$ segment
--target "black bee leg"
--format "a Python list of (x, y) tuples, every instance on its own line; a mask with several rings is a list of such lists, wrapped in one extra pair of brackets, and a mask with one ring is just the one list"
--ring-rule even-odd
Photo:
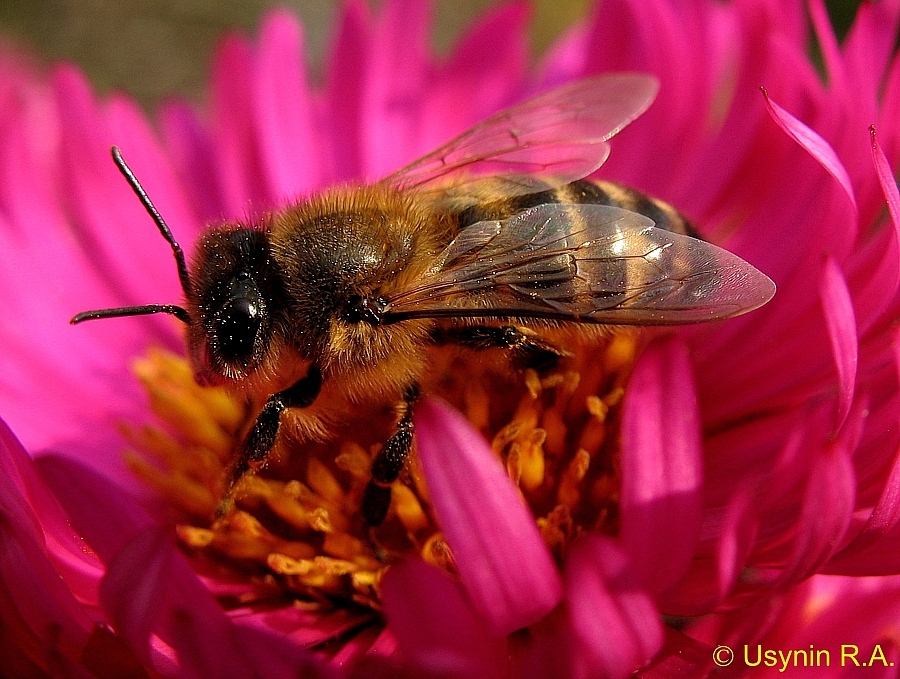
[(563, 351), (530, 332), (513, 326), (468, 326), (452, 328), (440, 329), (434, 335), (435, 341), (442, 344), (453, 344), (476, 350), (499, 348), (509, 350), (513, 365), (520, 369), (533, 369), (539, 372), (545, 372), (554, 368), (562, 357), (566, 355)]
[(388, 440), (373, 462), (370, 480), (366, 486), (361, 505), (361, 513), (368, 527), (375, 528), (383, 522), (389, 509), (391, 498), (391, 485), (400, 475), (409, 454), (413, 437), (412, 407), (419, 395), (418, 385), (414, 385), (408, 389), (400, 406), (402, 415), (395, 432)]
[(268, 457), (273, 447), (279, 430), (281, 413), (286, 409), (307, 407), (313, 403), (321, 388), (322, 378), (319, 369), (315, 366), (311, 366), (306, 376), (287, 389), (270, 396), (241, 446), (239, 454), (231, 465), (226, 479), (224, 495), (216, 511), (216, 518), (221, 518), (229, 511), (233, 503), (233, 493), (235, 485), (248, 471), (261, 467)]

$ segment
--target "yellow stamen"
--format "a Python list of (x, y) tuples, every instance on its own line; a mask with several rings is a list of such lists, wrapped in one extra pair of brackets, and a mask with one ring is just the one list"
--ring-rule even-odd
[(401, 483), (398, 482), (392, 485), (392, 496), (393, 506), (397, 516), (408, 532), (415, 533), (427, 529), (430, 524), (430, 519), (423, 509), (421, 504), (413, 491)]
[[(127, 452), (126, 461), (137, 476), (160, 493), (178, 519), (178, 538), (188, 555), (209, 560), (253, 580), (254, 586), (238, 605), (251, 605), (257, 595), (268, 600), (280, 594), (306, 610), (330, 610), (345, 604), (380, 611), (379, 584), (386, 567), (397, 557), (417, 553), (428, 562), (455, 574), (454, 558), (431, 512), (431, 504), (418, 457), (414, 453), (399, 480), (392, 485), (392, 504), (386, 522), (373, 535), (358, 512), (373, 460), (380, 448), (354, 439), (351, 432), (367, 430), (358, 426), (325, 445), (297, 445), (286, 435), (278, 437), (278, 463), (240, 480), (235, 493), (235, 509), (214, 524), (211, 519), (220, 498), (226, 469), (255, 415), (221, 389), (200, 388), (185, 360), (162, 351), (153, 351), (135, 363), (135, 371), (148, 392), (151, 406), (164, 425), (161, 429), (123, 426), (122, 431), (137, 452)], [(636, 352), (637, 335), (616, 335), (601, 347), (578, 349), (563, 370), (545, 375), (501, 373), (484, 361), (465, 363), (446, 353), (435, 359), (444, 372), (424, 389), (453, 403), (486, 437), (534, 512), (541, 534), (556, 557), (562, 559), (570, 542), (587, 530), (616, 531), (618, 519), (617, 433), (625, 382)]]
[(311, 489), (327, 500), (337, 505), (342, 504), (345, 498), (345, 493), (341, 485), (332, 473), (322, 463), (315, 459), (310, 459), (307, 471), (307, 481)]
[(185, 362), (172, 354), (156, 349), (150, 353), (146, 359), (138, 359), (134, 365), (135, 372), (148, 393), (152, 410), (186, 438), (186, 442), (208, 448), (226, 457), (231, 451), (235, 430), (246, 414), (222, 389), (204, 389), (195, 383)]
[(590, 463), (590, 455), (586, 450), (580, 449), (569, 463), (563, 473), (557, 492), (557, 499), (558, 503), (572, 509), (577, 506), (581, 498), (581, 484), (587, 473)]

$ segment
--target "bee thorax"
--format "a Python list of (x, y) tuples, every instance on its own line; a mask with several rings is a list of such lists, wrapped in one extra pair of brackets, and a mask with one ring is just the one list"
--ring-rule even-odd
[(349, 323), (353, 324), (364, 322), (374, 326), (382, 325), (384, 321), (384, 315), (388, 307), (387, 301), (382, 297), (366, 297), (359, 295), (352, 295), (348, 300), (342, 315), (343, 319)]

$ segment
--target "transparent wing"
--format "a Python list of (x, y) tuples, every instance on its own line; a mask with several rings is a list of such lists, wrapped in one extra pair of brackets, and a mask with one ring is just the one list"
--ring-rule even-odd
[(496, 114), (455, 139), (383, 180), (399, 188), (427, 190), (434, 181), (446, 186), (447, 181), (459, 175), (494, 175), (500, 177), (516, 175), (509, 183), (508, 193), (516, 195), (535, 191), (535, 186), (522, 178), (530, 173), (553, 177), (555, 187), (587, 176), (601, 166), (609, 154), (608, 140), (645, 111), (656, 95), (659, 83), (652, 76), (629, 73), (616, 73), (580, 80), (550, 91)]
[(662, 325), (691, 323), (731, 317), (761, 306), (774, 296), (775, 286), (770, 279), (742, 259), (710, 243), (653, 227), (653, 222), (641, 215), (612, 206), (545, 204), (503, 221), (482, 221), (464, 229), (446, 249), (422, 284), (387, 300), (385, 322), (424, 317), (468, 317), (481, 316), (543, 318), (612, 324)]

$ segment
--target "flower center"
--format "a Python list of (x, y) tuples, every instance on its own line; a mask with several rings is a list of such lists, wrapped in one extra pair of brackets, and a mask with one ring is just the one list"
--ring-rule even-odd
[[(389, 410), (360, 413), (360, 419), (323, 444), (291, 442), (289, 434), (280, 435), (269, 464), (260, 473), (242, 478), (236, 490), (236, 508), (222, 520), (211, 522), (221, 494), (225, 470), (254, 417), (255, 409), (229, 396), (224, 389), (197, 386), (185, 359), (157, 349), (135, 362), (134, 369), (148, 393), (152, 409), (163, 424), (159, 427), (123, 427), (137, 451), (126, 454), (131, 469), (163, 497), (178, 523), (178, 536), (200, 570), (222, 573), (251, 586), (233, 606), (285, 597), (301, 607), (321, 611), (345, 607), (380, 611), (379, 580), (395, 557), (414, 553), (452, 572), (453, 558), (430, 511), (428, 494), (415, 452), (392, 490), (392, 506), (385, 523), (373, 532), (367, 529), (358, 509), (380, 441), (360, 439), (360, 432), (385, 432)], [(541, 376), (498, 369), (496, 357), (438, 351), (423, 393), (440, 396), (458, 408), (485, 436), (530, 505), (546, 543), (559, 560), (574, 537), (589, 529), (614, 534), (618, 528), (618, 423), (625, 382), (634, 360), (639, 334), (616, 334), (600, 345), (577, 348), (557, 371)]]

